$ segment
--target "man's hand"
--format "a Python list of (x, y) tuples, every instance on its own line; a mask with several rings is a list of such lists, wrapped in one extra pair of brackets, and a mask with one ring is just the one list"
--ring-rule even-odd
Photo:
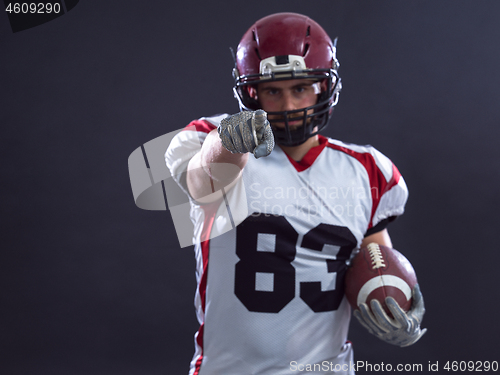
[(420, 326), (425, 312), (423, 297), (417, 283), (412, 292), (413, 301), (411, 309), (405, 313), (399, 306), (395, 300), (391, 297), (386, 297), (386, 303), (390, 311), (395, 319), (390, 318), (383, 309), (379, 301), (375, 300), (371, 300), (371, 312), (367, 304), (360, 304), (360, 310), (354, 310), (354, 315), (358, 320), (368, 331), (387, 343), (403, 347), (411, 345), (420, 339), (425, 333), (426, 329), (421, 330)]
[(261, 109), (256, 111), (244, 111), (228, 117), (222, 120), (218, 128), (218, 133), (224, 147), (232, 153), (241, 153), (252, 152), (256, 158), (269, 155), (273, 149), (275, 144), (271, 127), (267, 118), (267, 113)]

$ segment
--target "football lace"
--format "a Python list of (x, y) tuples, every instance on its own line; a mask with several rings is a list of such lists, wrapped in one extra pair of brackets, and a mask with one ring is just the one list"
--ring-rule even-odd
[(372, 260), (372, 268), (375, 269), (381, 268), (385, 267), (385, 265), (379, 245), (375, 243), (371, 243), (367, 245), (367, 246), (370, 256)]

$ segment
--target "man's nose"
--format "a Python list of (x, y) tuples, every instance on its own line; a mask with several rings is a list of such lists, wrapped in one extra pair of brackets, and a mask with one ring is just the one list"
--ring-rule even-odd
[(296, 109), (296, 106), (295, 99), (292, 94), (292, 93), (286, 91), (283, 93), (282, 100), (282, 111), (291, 111)]

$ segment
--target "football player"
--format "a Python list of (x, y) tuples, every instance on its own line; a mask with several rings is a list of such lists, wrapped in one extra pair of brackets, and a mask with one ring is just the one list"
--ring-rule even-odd
[[(335, 44), (318, 23), (303, 15), (292, 13), (277, 13), (260, 19), (244, 34), (235, 54), (234, 93), (241, 111), (233, 116), (223, 115), (195, 120), (174, 138), (164, 156), (173, 176), (189, 197), (191, 205), (191, 215), (195, 228), (194, 239), (197, 264), (197, 288), (195, 301), (200, 327), (195, 337), (195, 351), (189, 374), (286, 374), (304, 372), (352, 374), (353, 349), (347, 338), (351, 309), (344, 296), (344, 277), (347, 266), (359, 248), (371, 242), (392, 246), (386, 225), (403, 213), (408, 193), (403, 177), (388, 158), (372, 147), (352, 145), (322, 136), (320, 132), (327, 126), (342, 89)], [(422, 295), (416, 286), (412, 309), (406, 313), (392, 300), (386, 301), (394, 317), (390, 319), (377, 301), (371, 301), (371, 310), (365, 304), (354, 314), (369, 331), (387, 342), (401, 346), (413, 344), (424, 334), (420, 326), (424, 311)]]

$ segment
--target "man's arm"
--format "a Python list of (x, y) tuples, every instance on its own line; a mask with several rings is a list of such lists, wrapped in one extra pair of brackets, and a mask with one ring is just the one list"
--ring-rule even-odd
[(372, 234), (364, 238), (361, 244), (361, 248), (365, 247), (370, 243), (377, 243), (377, 244), (386, 246), (392, 248), (392, 242), (388, 232), (387, 229), (384, 229), (380, 231)]
[(274, 138), (265, 110), (244, 111), (225, 118), (221, 122), (217, 130), (211, 131), (207, 136), (200, 151), (190, 160), (187, 170), (187, 184), (189, 192), (193, 198), (203, 203), (207, 203), (219, 198), (219, 194), (212, 194), (223, 188), (230, 189), (240, 175), (248, 160), (248, 153), (252, 152), (255, 158), (268, 156), (274, 147)]
[(232, 153), (223, 146), (216, 128), (207, 135), (200, 151), (192, 157), (188, 165), (187, 172), (187, 184), (190, 195), (195, 199), (201, 202), (207, 202), (211, 201), (209, 195), (229, 185), (232, 185), (240, 175), (248, 160), (248, 153)]

